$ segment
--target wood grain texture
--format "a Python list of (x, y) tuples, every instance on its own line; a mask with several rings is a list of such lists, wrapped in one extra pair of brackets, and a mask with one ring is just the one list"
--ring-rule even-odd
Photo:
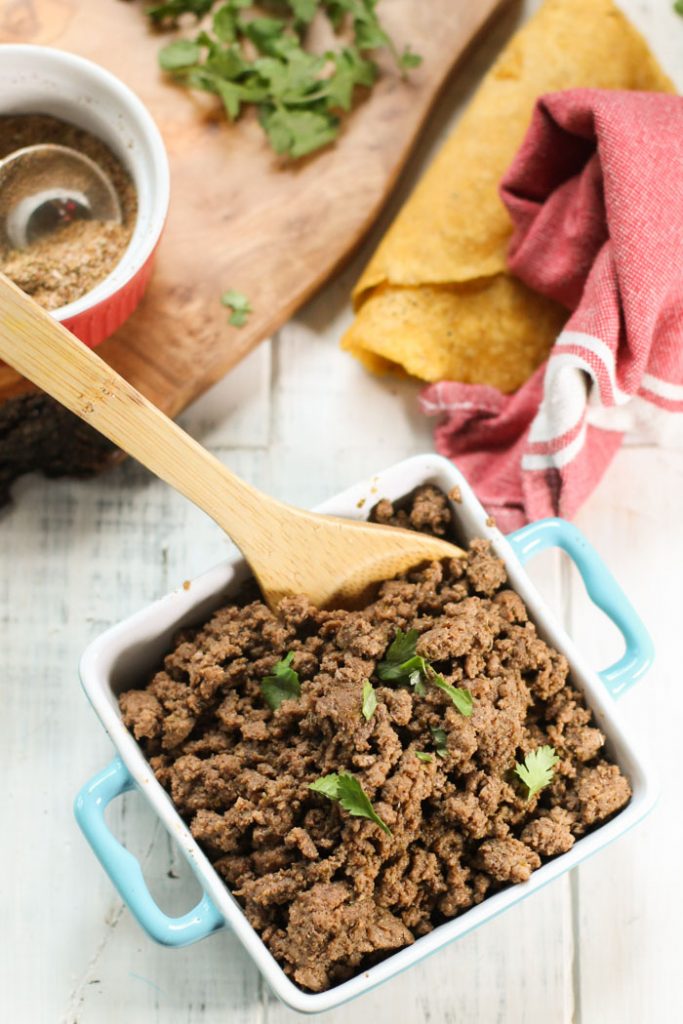
[[(157, 53), (163, 37), (148, 30), (142, 5), (112, 0), (10, 0), (0, 7), (0, 42), (44, 43), (84, 55), (115, 73), (144, 100), (160, 127), (170, 158), (172, 191), (169, 216), (151, 285), (138, 311), (99, 351), (105, 360), (165, 412), (173, 416), (215, 382), (298, 308), (348, 255), (369, 227), (390, 191), (447, 76), (478, 31), (505, 0), (383, 0), (382, 15), (400, 49), (407, 41), (424, 57), (422, 65), (403, 79), (386, 54), (378, 58), (384, 72), (370, 95), (347, 118), (338, 142), (311, 158), (289, 165), (270, 150), (252, 112), (234, 125), (227, 124), (215, 97), (193, 94), (169, 83), (158, 70)], [(51, 446), (44, 452), (34, 434), (26, 440), (0, 421), (0, 477), (50, 464)], [(254, 311), (243, 329), (231, 327), (218, 298), (228, 286), (248, 295)], [(28, 412), (17, 397), (31, 389), (15, 373), (0, 365), (0, 402), (11, 400), (13, 419)], [(38, 447), (38, 458), (3, 465), (3, 446), (32, 443)], [(48, 431), (53, 413), (51, 403), (43, 403), (39, 414)], [(84, 469), (97, 468), (107, 462), (95, 444), (96, 456)]]
[[(111, 758), (112, 748), (77, 684), (80, 651), (103, 629), (224, 557), (228, 541), (205, 516), (131, 462), (91, 483), (26, 479), (18, 484), (17, 504), (0, 515), (0, 641), (2, 648), (3, 841), (0, 845), (0, 903), (4, 923), (0, 975), (0, 1020), (34, 1024), (294, 1024), (295, 1017), (272, 1000), (238, 943), (224, 932), (186, 951), (167, 951), (148, 940), (125, 910), (73, 822), (70, 803), (81, 784)], [(380, 1024), (674, 1024), (683, 1020), (683, 993), (679, 981), (679, 922), (683, 914), (683, 893), (678, 881), (682, 821), (678, 781), (682, 695), (680, 675), (680, 568), (683, 558), (680, 506), (683, 501), (683, 454), (625, 447), (577, 520), (627, 589), (656, 639), (657, 657), (651, 674), (622, 699), (619, 710), (645, 740), (664, 783), (662, 799), (647, 821), (581, 868), (366, 998), (321, 1019), (319, 1024), (346, 1024), (367, 1019)], [(336, 347), (349, 318), (347, 295), (368, 250), (269, 343), (260, 347), (180, 417), (180, 423), (244, 479), (283, 499), (308, 505), (398, 459), (431, 448), (431, 424), (416, 412), (416, 386), (408, 381), (376, 380)], [(162, 905), (171, 912), (187, 911), (196, 901), (195, 882), (141, 799), (131, 794), (112, 807), (111, 826), (144, 862), (145, 874)], [(599, 668), (611, 660), (615, 642), (560, 559), (550, 553), (531, 566), (533, 577)], [(646, 34), (669, 73), (683, 86), (683, 23), (659, 0), (624, 0), (622, 6)], [(420, 159), (425, 160), (520, 16), (519, 6), (501, 22), (449, 87), (442, 116), (431, 128)], [(528, 0), (520, 10), (529, 14), (537, 0)]]

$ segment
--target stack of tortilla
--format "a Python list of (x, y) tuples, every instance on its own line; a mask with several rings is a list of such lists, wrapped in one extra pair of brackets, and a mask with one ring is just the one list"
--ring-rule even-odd
[(536, 99), (543, 93), (573, 87), (674, 91), (644, 40), (610, 0), (546, 0), (536, 15), (511, 40), (485, 78), (474, 99), (379, 246), (353, 292), (356, 318), (341, 344), (375, 372), (399, 368), (427, 381), (447, 379), (491, 385), (507, 393), (519, 387), (544, 359), (567, 314), (563, 308), (529, 290), (506, 272), (506, 251), (511, 232), (510, 219), (499, 198), (498, 185), (523, 139)]

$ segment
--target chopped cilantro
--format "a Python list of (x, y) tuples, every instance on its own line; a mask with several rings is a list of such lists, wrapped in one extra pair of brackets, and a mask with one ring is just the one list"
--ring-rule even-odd
[(169, 0), (169, 2), (161, 3), (147, 7), (146, 12), (152, 22), (159, 25), (166, 23), (175, 25), (180, 16), (187, 13), (192, 14), (199, 19), (209, 12), (215, 0)]
[[(380, 71), (369, 52), (387, 47), (403, 75), (422, 61), (408, 46), (400, 54), (381, 24), (376, 10), (377, 0), (281, 0), (266, 6), (279, 16), (263, 16), (250, 10), (250, 0), (170, 0), (147, 8), (148, 16), (156, 28), (177, 29), (180, 17), (189, 13), (198, 21), (212, 13), (211, 22), (192, 38), (174, 40), (159, 52), (159, 66), (186, 87), (215, 93), (221, 100), (231, 121), (239, 117), (244, 104), (257, 105), (260, 123), (276, 153), (296, 160), (333, 142), (340, 130), (339, 113), (350, 111), (358, 88), (372, 87)], [(306, 30), (318, 13), (327, 17), (335, 32), (345, 32), (346, 43), (321, 55), (306, 49)]]
[(549, 785), (552, 781), (555, 767), (560, 759), (552, 746), (544, 745), (526, 755), (523, 764), (516, 763), (514, 771), (528, 788), (527, 802), (531, 800), (539, 791)]
[(261, 110), (260, 123), (264, 129), (275, 152), (282, 155), (287, 155), (295, 159), (302, 157), (327, 144), (337, 136), (338, 120), (317, 111), (304, 109), (288, 109), (283, 107), (272, 109), (265, 107)]
[(436, 686), (449, 696), (456, 709), (465, 717), (471, 717), (473, 709), (473, 698), (469, 690), (460, 687), (456, 688), (446, 682), (440, 674), (434, 674), (430, 679), (431, 683)]
[(304, 24), (309, 24), (313, 19), (316, 13), (318, 6), (318, 0), (289, 0), (290, 6), (296, 19)]
[(443, 728), (432, 727), (431, 730), (432, 738), (436, 754), (439, 758), (446, 758), (448, 755), (447, 740), (447, 734)]
[(454, 687), (446, 682), (441, 675), (437, 673), (425, 658), (417, 654), (416, 649), (419, 633), (414, 629), (405, 633), (399, 628), (393, 641), (386, 652), (385, 659), (378, 664), (377, 672), (382, 681), (394, 681), (400, 684), (410, 684), (418, 695), (425, 695), (425, 682), (435, 685), (449, 696), (457, 710), (465, 717), (471, 717), (473, 706), (473, 697), (467, 689)]
[(338, 803), (353, 816), (366, 818), (373, 821), (388, 835), (392, 835), (391, 830), (374, 810), (370, 801), (357, 779), (350, 775), (333, 773), (315, 780), (308, 788)]
[(297, 672), (290, 667), (295, 653), (290, 651), (285, 658), (275, 664), (271, 673), (263, 678), (261, 684), (261, 691), (266, 701), (272, 710), (277, 710), (285, 700), (299, 697), (301, 692), (300, 682)]
[(377, 699), (375, 691), (370, 681), (367, 679), (363, 682), (362, 693), (362, 716), (368, 721), (372, 718), (377, 706)]
[(400, 670), (402, 664), (412, 658), (415, 654), (417, 640), (419, 636), (418, 631), (414, 629), (405, 633), (398, 627), (394, 639), (387, 650), (385, 659), (378, 665), (378, 673), (382, 679), (388, 681), (400, 678), (402, 674)]
[(382, 681), (409, 684), (415, 688), (417, 692), (423, 694), (422, 678), (427, 676), (428, 666), (424, 658), (416, 654), (416, 644), (419, 637), (418, 631), (414, 629), (405, 633), (398, 627), (394, 639), (387, 651), (384, 660), (379, 663), (377, 670), (379, 676)]
[(221, 304), (232, 310), (228, 321), (232, 326), (241, 327), (246, 323), (248, 316), (252, 311), (249, 299), (243, 294), (233, 289), (229, 289), (221, 295)]
[(199, 61), (201, 54), (201, 49), (198, 43), (188, 40), (176, 40), (163, 48), (159, 54), (159, 64), (163, 70), (173, 72), (193, 67)]
[(425, 762), (429, 762), (433, 761), (433, 756), (431, 753), (419, 751), (415, 751), (415, 755), (420, 761)]
[(422, 62), (422, 57), (411, 50), (408, 45), (399, 58), (399, 64), (402, 70), (408, 70), (419, 66)]

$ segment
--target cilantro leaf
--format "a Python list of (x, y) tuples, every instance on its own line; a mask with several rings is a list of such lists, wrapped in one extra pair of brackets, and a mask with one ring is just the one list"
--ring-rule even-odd
[(390, 41), (388, 35), (380, 26), (376, 16), (370, 18), (365, 15), (354, 19), (354, 37), (355, 43), (360, 50), (378, 49), (390, 46)]
[(245, 324), (249, 314), (253, 311), (248, 298), (242, 293), (233, 289), (230, 289), (222, 294), (221, 299), (222, 304), (232, 310), (232, 312), (228, 322), (234, 326), (240, 327)]
[(423, 682), (423, 677), (426, 673), (427, 667), (423, 659), (416, 657), (405, 664), (412, 667), (408, 675), (408, 680), (409, 684), (417, 695), (422, 696), (426, 695), (426, 688)]
[(405, 633), (398, 627), (394, 640), (386, 651), (384, 660), (379, 663), (377, 669), (379, 677), (384, 681), (399, 681), (409, 676), (411, 672), (421, 668), (420, 660), (416, 655), (416, 644), (419, 637), (418, 631), (414, 629)]
[(346, 111), (350, 110), (356, 86), (370, 86), (374, 83), (378, 72), (377, 65), (366, 59), (353, 47), (345, 47), (341, 51), (328, 53), (327, 57), (334, 65), (334, 73), (327, 79), (326, 90), (327, 103), (333, 109), (338, 108)]
[(554, 769), (560, 759), (552, 746), (544, 745), (526, 754), (523, 764), (516, 763), (514, 771), (527, 787), (528, 791), (527, 802), (531, 800), (539, 791), (551, 783), (554, 775)]
[(222, 42), (234, 43), (237, 37), (238, 15), (232, 4), (226, 3), (219, 8), (214, 14), (212, 24), (213, 31), (218, 40)]
[(274, 57), (262, 57), (255, 61), (254, 68), (267, 82), (273, 94), (277, 95), (280, 105), (307, 105), (324, 96), (324, 90), (318, 77), (325, 64), (325, 58), (305, 53), (301, 50), (294, 50), (282, 59)]
[(377, 699), (375, 691), (370, 681), (367, 679), (363, 682), (362, 695), (362, 716), (368, 721), (372, 718), (377, 706)]
[(244, 311), (240, 310), (235, 310), (228, 319), (228, 323), (233, 326), (240, 328), (246, 324), (248, 314)]
[(420, 761), (425, 762), (429, 762), (433, 761), (433, 756), (431, 753), (419, 751), (415, 751), (415, 755)]
[(331, 800), (336, 801), (339, 799), (339, 775), (333, 773), (326, 776), (321, 777), (309, 784), (308, 788), (313, 791), (318, 793), (326, 797)]
[(428, 666), (424, 658), (416, 654), (416, 644), (419, 634), (417, 630), (411, 630), (406, 634), (399, 628), (396, 633), (395, 639), (387, 650), (385, 659), (378, 664), (377, 672), (381, 680), (389, 682), (393, 681), (411, 685), (419, 695), (426, 693), (421, 679), (427, 676)]
[(346, 14), (348, 14), (351, 7), (349, 0), (323, 0), (323, 4), (328, 17), (335, 31), (338, 32), (341, 28)]
[(386, 660), (391, 663), (399, 664), (415, 656), (416, 644), (420, 634), (415, 628), (405, 633), (399, 628), (398, 628), (394, 639), (386, 653)]
[(250, 83), (244, 80), (244, 74), (249, 68), (249, 64), (244, 60), (238, 47), (234, 45), (219, 47), (212, 45), (205, 61), (204, 67), (210, 74), (217, 92), (219, 84), (231, 85), (239, 89), (248, 90)]
[(299, 158), (330, 143), (336, 138), (339, 120), (331, 114), (302, 109), (293, 110), (282, 107), (274, 110), (263, 109), (259, 120), (277, 154)]
[(195, 66), (201, 58), (201, 49), (197, 43), (189, 40), (177, 40), (162, 48), (158, 55), (159, 64), (162, 69), (168, 71), (176, 71), (190, 67)]
[(436, 754), (439, 758), (446, 758), (448, 755), (447, 740), (447, 734), (443, 728), (431, 727), (431, 732)]
[(683, 16), (683, 0), (676, 0), (673, 6), (676, 13)]
[(309, 784), (308, 788), (338, 803), (353, 816), (365, 818), (374, 821), (387, 835), (392, 836), (391, 830), (374, 810), (370, 801), (357, 779), (348, 774), (337, 774), (333, 773), (320, 778)]
[(307, 25), (313, 20), (318, 8), (318, 0), (289, 0), (289, 4), (297, 21)]
[(153, 5), (146, 8), (146, 14), (157, 26), (166, 23), (175, 24), (181, 15), (187, 13), (193, 14), (199, 20), (210, 11), (216, 0), (168, 0), (168, 2)]
[(274, 18), (258, 17), (250, 20), (241, 22), (240, 26), (244, 34), (261, 53), (273, 53), (273, 45), (278, 43), (283, 38), (286, 27), (286, 23), (280, 19)]
[(447, 683), (440, 674), (434, 674), (429, 681), (447, 694), (458, 711), (465, 717), (471, 717), (473, 709), (473, 697), (469, 690), (465, 688), (457, 688)]
[(411, 50), (410, 46), (406, 46), (399, 58), (399, 67), (404, 71), (420, 66), (423, 59), (420, 55), (415, 53)]
[(271, 673), (263, 678), (261, 684), (261, 691), (266, 701), (272, 710), (277, 710), (285, 700), (300, 697), (301, 689), (298, 673), (290, 667), (294, 656), (294, 652), (289, 652), (286, 657), (275, 664)]

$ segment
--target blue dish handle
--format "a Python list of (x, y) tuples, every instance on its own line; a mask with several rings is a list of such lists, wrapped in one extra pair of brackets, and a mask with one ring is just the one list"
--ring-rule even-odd
[(199, 903), (189, 912), (178, 918), (168, 917), (156, 904), (145, 882), (139, 862), (109, 831), (104, 818), (105, 809), (112, 800), (135, 787), (135, 782), (121, 759), (117, 756), (107, 767), (91, 779), (80, 791), (75, 802), (75, 815), (81, 829), (118, 892), (144, 930), (159, 943), (173, 947), (185, 946), (204, 938), (225, 925), (225, 919), (205, 892)]
[(524, 527), (507, 536), (518, 558), (523, 564), (535, 555), (551, 547), (559, 547), (571, 557), (580, 572), (590, 598), (608, 616), (621, 632), (626, 646), (625, 654), (614, 664), (599, 674), (609, 693), (615, 698), (619, 697), (645, 674), (651, 666), (654, 658), (654, 648), (648, 632), (628, 599), (599, 555), (577, 527), (559, 518), (547, 518)]

